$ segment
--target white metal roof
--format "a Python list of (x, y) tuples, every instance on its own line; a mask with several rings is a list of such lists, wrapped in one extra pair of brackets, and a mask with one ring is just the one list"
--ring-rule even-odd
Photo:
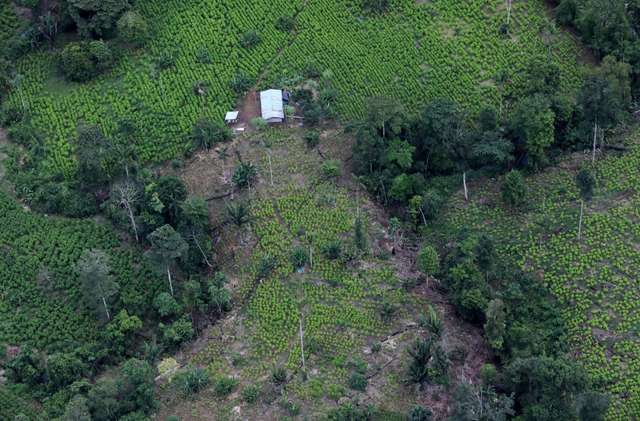
[(229, 111), (231, 112), (227, 112), (225, 117), (225, 121), (232, 121), (237, 119), (239, 114), (239, 112), (237, 111)]
[(262, 91), (260, 94), (261, 107), (262, 117), (268, 121), (272, 119), (277, 119), (284, 120), (284, 110), (282, 96), (282, 91), (275, 89), (269, 89), (271, 90)]

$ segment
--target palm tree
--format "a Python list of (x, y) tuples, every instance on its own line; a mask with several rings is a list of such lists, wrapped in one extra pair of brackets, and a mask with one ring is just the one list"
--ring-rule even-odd
[(235, 203), (227, 204), (226, 208), (229, 219), (230, 222), (240, 228), (251, 221), (252, 217), (250, 213), (250, 209), (249, 205), (245, 202), (239, 202)]

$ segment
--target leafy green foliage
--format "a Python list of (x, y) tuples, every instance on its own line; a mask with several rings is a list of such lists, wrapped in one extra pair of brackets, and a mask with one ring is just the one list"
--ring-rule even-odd
[(238, 384), (238, 380), (231, 377), (221, 376), (214, 379), (213, 389), (217, 396), (223, 397), (227, 396), (234, 391)]
[(176, 376), (175, 381), (183, 395), (189, 397), (198, 393), (205, 389), (210, 383), (210, 375), (206, 370), (198, 367), (188, 368), (186, 371), (180, 373)]
[(114, 58), (109, 46), (104, 41), (92, 41), (88, 42), (80, 42), (67, 44), (58, 57), (58, 65), (60, 70), (67, 79), (77, 82), (85, 82), (90, 80), (102, 73), (110, 69), (114, 63)]
[(504, 181), (501, 187), (502, 200), (508, 205), (512, 207), (519, 207), (525, 204), (526, 200), (526, 185), (523, 177), (520, 172), (516, 170), (512, 170), (504, 177)]
[(253, 164), (249, 163), (241, 163), (235, 170), (232, 179), (233, 183), (240, 188), (245, 188), (250, 186), (255, 180), (257, 176), (257, 169)]
[(424, 245), (420, 250), (418, 254), (416, 263), (419, 271), (428, 276), (432, 276), (436, 275), (439, 269), (439, 258), (438, 254), (436, 250), (433, 246), (429, 245)]
[(144, 18), (138, 13), (134, 11), (127, 11), (117, 20), (117, 29), (119, 37), (126, 42), (138, 47), (142, 46), (149, 38), (150, 29), (148, 24)]
[(112, 275), (108, 256), (104, 251), (98, 250), (86, 250), (81, 256), (76, 265), (76, 270), (79, 279), (82, 284), (83, 295), (85, 303), (94, 311), (100, 320), (110, 320), (110, 313), (108, 303), (117, 293), (119, 288), (118, 284)]
[(208, 150), (217, 143), (226, 142), (231, 139), (231, 133), (230, 129), (220, 122), (209, 119), (199, 119), (193, 128), (192, 133), (192, 138), (195, 145)]

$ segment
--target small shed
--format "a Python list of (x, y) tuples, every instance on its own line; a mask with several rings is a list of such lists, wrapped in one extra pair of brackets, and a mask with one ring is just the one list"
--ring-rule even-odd
[(284, 121), (284, 114), (283, 95), (281, 90), (273, 89), (269, 89), (271, 90), (261, 91), (260, 96), (262, 118), (269, 123), (280, 123)]
[(237, 122), (239, 114), (239, 112), (237, 111), (229, 111), (231, 112), (227, 112), (225, 118), (225, 123), (229, 124), (233, 124)]

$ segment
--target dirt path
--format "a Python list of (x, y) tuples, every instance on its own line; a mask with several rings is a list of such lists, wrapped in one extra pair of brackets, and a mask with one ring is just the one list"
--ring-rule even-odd
[[(288, 42), (280, 48), (264, 67), (262, 71), (257, 78), (255, 84), (244, 98), (238, 108), (239, 114), (238, 122), (234, 124), (234, 128), (243, 128), (245, 133), (253, 131), (250, 123), (253, 118), (260, 117), (261, 111), (259, 106), (258, 89), (264, 79), (269, 72), (273, 64), (283, 55), (284, 51), (294, 43), (298, 35), (298, 31), (295, 31)], [(308, 0), (306, 0), (298, 12), (293, 17), (295, 21), (299, 15), (306, 7), (308, 3)]]

